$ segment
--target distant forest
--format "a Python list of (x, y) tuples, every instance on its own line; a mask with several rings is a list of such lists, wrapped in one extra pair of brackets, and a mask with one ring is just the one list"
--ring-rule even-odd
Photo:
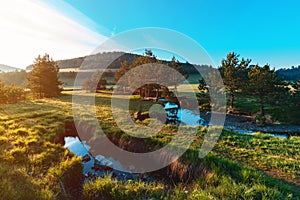
[(27, 83), (26, 76), (27, 78), (27, 72), (24, 70), (15, 70), (17, 71), (5, 72), (0, 72), (0, 81), (2, 81), (7, 85), (16, 84), (14, 85), (21, 86), (25, 86)]
[(283, 79), (289, 81), (296, 81), (300, 80), (300, 65), (297, 67), (293, 67), (289, 69), (280, 69), (276, 71), (277, 75)]
[[(130, 66), (136, 57), (140, 57), (143, 55), (131, 54), (133, 53), (115, 52), (103, 52), (105, 53), (100, 53), (93, 55), (82, 57), (75, 58), (71, 59), (60, 60), (56, 61), (60, 69), (72, 69), (76, 68), (87, 69), (105, 69), (103, 68), (112, 69), (119, 69), (121, 65), (121, 62), (126, 61), (127, 61)], [(201, 69), (209, 67), (208, 65), (193, 65), (187, 62), (185, 63), (181, 63), (184, 70), (187, 74), (198, 74), (197, 68), (198, 69)], [(169, 61), (161, 60), (163, 64), (168, 64), (171, 62)], [(31, 65), (26, 68), (26, 70), (30, 70), (32, 69), (32, 65)], [(114, 61), (111, 63), (112, 59)], [(197, 69), (195, 69), (196, 66)]]
[[(68, 79), (74, 79), (76, 76), (76, 72), (74, 72), (74, 69), (79, 69), (81, 66), (81, 69), (105, 69), (103, 68), (112, 69), (119, 69), (123, 61), (127, 61), (129, 65), (133, 62), (136, 57), (140, 57), (144, 55), (139, 55), (130, 53), (118, 52), (106, 52), (93, 55), (75, 58), (56, 61), (60, 69), (70, 69), (70, 72), (65, 71), (63, 72), (59, 72), (59, 75), (63, 80)], [(6, 72), (0, 72), (0, 79), (6, 84), (15, 84), (19, 86), (24, 86), (27, 82), (26, 78), (27, 74), (25, 70), (20, 71)], [(292, 81), (294, 82), (300, 80), (300, 64), (298, 67), (294, 67), (287, 69), (280, 69), (275, 72), (281, 78), (287, 81)], [(186, 74), (199, 74), (198, 69), (201, 73), (211, 66), (206, 65), (193, 65), (187, 62), (181, 63), (182, 67)], [(169, 64), (171, 61), (162, 60), (162, 64)], [(30, 71), (32, 68), (32, 64), (25, 69)], [(113, 74), (107, 74), (105, 75), (113, 77)], [(91, 72), (86, 74), (89, 75), (93, 73)], [(114, 61), (110, 63), (113, 59)]]

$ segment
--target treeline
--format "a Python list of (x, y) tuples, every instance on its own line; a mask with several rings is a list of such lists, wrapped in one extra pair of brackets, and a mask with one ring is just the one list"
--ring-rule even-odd
[(15, 70), (17, 71), (9, 72), (0, 72), (0, 80), (4, 82), (7, 85), (15, 84), (17, 86), (24, 86), (28, 83), (26, 79), (27, 75), (28, 75), (26, 71), (24, 70)]
[[(4, 73), (3, 74), (7, 76), (1, 80), (6, 80), (8, 84), (13, 82), (13, 84), (8, 85), (1, 81), (0, 82), (0, 104), (11, 103), (16, 103), (24, 100), (29, 97), (32, 98), (55, 97), (60, 95), (62, 88), (61, 90), (60, 86), (62, 82), (58, 80), (58, 68), (56, 63), (47, 53), (43, 56), (38, 56), (35, 60), (33, 65), (33, 69), (27, 74), (24, 70), (20, 71)], [(28, 83), (26, 84), (22, 82), (19, 83), (20, 87), (15, 84), (16, 81), (18, 84), (18, 79), (28, 81)], [(6, 77), (10, 78), (12, 79), (8, 80), (7, 81)]]
[(300, 80), (300, 64), (297, 68), (293, 66), (291, 67), (293, 68), (287, 69), (280, 69), (276, 71), (276, 74), (283, 79), (289, 81), (295, 81), (293, 82)]
[[(142, 57), (146, 55), (140, 55), (131, 53), (117, 52), (104, 52), (102, 53), (98, 53), (98, 54), (81, 57), (56, 61), (57, 65), (60, 69), (105, 69), (103, 68), (112, 69), (119, 69), (123, 61), (127, 61), (127, 62), (130, 66), (134, 61), (136, 59), (139, 57)], [(183, 63), (180, 63), (186, 74), (198, 74), (198, 72), (196, 68), (200, 68), (209, 67), (208, 65), (193, 65), (187, 62)], [(161, 60), (160, 60), (162, 64), (164, 64), (169, 65), (171, 61)], [(27, 70), (31, 70), (33, 65), (27, 66)]]
[(27, 91), (26, 93), (25, 87), (27, 83), (26, 79), (28, 74), (27, 74), (25, 70), (20, 70), (22, 71), (15, 70), (17, 71), (9, 72), (1, 72), (0, 75), (0, 104), (15, 103), (26, 100), (27, 96)]
[[(135, 55), (133, 54), (121, 52), (104, 52), (102, 53), (98, 53), (98, 54), (81, 57), (56, 61), (57, 66), (61, 69), (75, 69), (73, 68), (82, 69), (101, 69), (108, 68), (112, 69), (119, 68), (120, 64), (120, 61), (125, 59), (129, 61), (129, 62), (133, 60)], [(33, 65), (31, 65), (26, 68), (27, 70), (31, 70), (33, 67)]]
[[(181, 84), (188, 76), (183, 67), (181, 63), (173, 56), (171, 61), (163, 61), (156, 58), (152, 51), (146, 49), (143, 56), (135, 56), (132, 61), (127, 59), (119, 60), (120, 64), (119, 69), (114, 75), (115, 82), (116, 86), (116, 91), (126, 93), (130, 93), (139, 95), (142, 97), (157, 97), (171, 95), (167, 86), (173, 86), (175, 91), (176, 91), (177, 86)], [(106, 89), (107, 82), (103, 75), (97, 70), (92, 76), (84, 81), (83, 85), (83, 89), (90, 92)], [(143, 67), (143, 71), (136, 71), (134, 75), (132, 74), (128, 76), (128, 72), (133, 69), (139, 66), (143, 66), (145, 63), (150, 65), (144, 68)], [(164, 64), (175, 70), (168, 70), (167, 69), (168, 73), (158, 66), (160, 64)], [(140, 86), (139, 85), (143, 80), (148, 80), (148, 82), (153, 82), (153, 83)], [(164, 86), (161, 84), (157, 84), (157, 82), (165, 83)], [(131, 88), (135, 88), (135, 91), (131, 91)], [(127, 74), (127, 76), (123, 75)]]
[[(146, 50), (144, 55), (138, 55), (120, 52), (112, 52), (99, 54), (73, 59), (58, 61), (54, 61), (46, 54), (37, 58), (32, 66), (32, 69), (28, 74), (25, 70), (5, 73), (0, 73), (0, 78), (3, 82), (2, 84), (9, 85), (14, 84), (14, 86), (3, 86), (2, 95), (3, 96), (3, 91), (9, 91), (6, 87), (10, 87), (14, 94), (18, 85), (29, 90), (31, 95), (36, 98), (59, 96), (61, 91), (60, 87), (62, 83), (59, 78), (66, 78), (75, 79), (77, 72), (63, 72), (59, 73), (59, 65), (65, 65), (62, 67), (77, 67), (82, 64), (88, 68), (98, 67), (103, 64), (108, 64), (110, 69), (119, 69), (116, 73), (109, 71), (104, 72), (100, 78), (101, 74), (98, 70), (93, 75), (91, 71), (89, 77), (84, 81), (83, 88), (89, 91), (93, 91), (99, 89), (106, 89), (108, 83), (106, 77), (114, 77), (116, 83), (125, 73), (139, 65), (150, 63), (164, 64), (178, 71), (183, 77), (187, 78), (189, 74), (199, 74), (198, 70), (203, 71), (210, 71), (211, 66), (203, 65), (193, 65), (187, 62), (182, 64), (174, 56), (170, 61), (158, 60), (151, 50)], [(286, 70), (278, 70), (277, 72), (268, 65), (261, 66), (257, 65), (250, 65), (252, 60), (241, 58), (233, 52), (228, 54), (226, 58), (222, 60), (219, 70), (222, 76), (229, 99), (229, 112), (233, 111), (236, 94), (247, 94), (257, 97), (260, 101), (260, 114), (264, 115), (264, 104), (269, 101), (271, 95), (274, 102), (281, 98), (290, 98), (289, 102), (296, 104), (295, 99), (297, 99), (299, 91), (297, 81), (289, 82), (284, 81), (281, 74), (291, 74), (300, 70), (300, 67)], [(169, 93), (168, 88), (153, 84), (149, 84), (140, 88), (134, 92), (144, 97), (151, 96), (159, 97), (162, 93)], [(165, 74), (158, 71), (156, 73), (164, 79), (168, 81), (168, 86), (173, 86), (175, 89), (183, 81), (181, 77), (177, 77), (172, 74)], [(119, 89), (126, 91), (126, 82)], [(146, 78), (147, 74), (140, 74), (140, 78)], [(137, 81), (132, 78), (127, 82), (133, 83)], [(108, 63), (115, 58), (114, 63)], [(0, 97), (3, 99), (7, 99), (8, 97)], [(9, 100), (3, 100), (2, 102), (6, 102)], [(296, 72), (293, 76), (297, 76)]]
[(0, 83), (0, 104), (15, 103), (22, 101), (26, 99), (26, 93), (24, 89), (24, 88), (19, 87), (13, 84), (11, 85), (5, 85), (1, 80)]
[[(268, 103), (273, 105), (278, 104), (289, 104), (296, 107), (299, 106), (300, 94), (300, 81), (291, 83), (284, 80), (267, 64), (263, 66), (257, 65), (250, 65), (251, 61), (250, 59), (239, 58), (239, 55), (234, 52), (230, 52), (222, 62), (218, 70), (221, 74), (227, 94), (229, 98), (228, 103), (228, 112), (235, 112), (236, 95), (247, 95), (258, 99), (259, 103), (259, 116), (264, 117), (265, 115), (265, 105)], [(214, 86), (207, 84), (204, 79), (199, 79), (199, 90), (201, 91), (199, 97), (202, 97), (208, 101), (208, 90)]]
[(59, 69), (56, 62), (47, 54), (43, 55), (45, 56), (41, 56), (39, 55), (35, 60), (33, 65), (33, 69), (29, 72), (28, 78), (27, 76), (28, 83), (27, 87), (30, 89), (30, 93), (32, 94), (34, 98), (52, 97), (56, 97), (59, 96), (62, 90), (63, 89), (59, 86), (63, 84), (59, 79), (58, 74)]

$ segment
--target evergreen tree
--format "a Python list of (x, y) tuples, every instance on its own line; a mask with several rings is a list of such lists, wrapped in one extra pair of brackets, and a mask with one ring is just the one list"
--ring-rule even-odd
[(253, 95), (259, 98), (260, 104), (260, 115), (262, 118), (265, 114), (264, 105), (266, 103), (267, 99), (271, 94), (272, 96), (280, 91), (280, 86), (276, 84), (276, 74), (274, 70), (270, 70), (269, 64), (262, 67), (261, 67), (257, 65), (250, 69), (249, 74), (248, 72), (249, 79), (248, 92)]
[(173, 56), (169, 65), (170, 67), (174, 69), (182, 75), (177, 76), (179, 75), (176, 73), (169, 74), (169, 82), (172, 84), (170, 85), (174, 85), (174, 89), (175, 91), (177, 90), (177, 86), (187, 79), (188, 77), (188, 76), (185, 72), (183, 68), (181, 63)]
[[(119, 70), (115, 73), (115, 83), (117, 83), (124, 74), (129, 71), (129, 65), (127, 61), (126, 60), (122, 62), (121, 61), (121, 66)], [(126, 90), (126, 85), (127, 87), (128, 83), (127, 84), (128, 80), (125, 80), (123, 84), (123, 82), (119, 84), (123, 85), (122, 86), (122, 88), (125, 93)]]
[(247, 80), (247, 68), (251, 60), (242, 58), (242, 60), (239, 60), (239, 55), (233, 52), (232, 52), (227, 55), (227, 58), (222, 60), (222, 65), (220, 69), (223, 79), (224, 84), (226, 89), (229, 94), (230, 99), (229, 100), (229, 111), (233, 111), (234, 107), (235, 93), (239, 90), (243, 90), (243, 86), (247, 85), (245, 83)]
[[(160, 60), (158, 60), (152, 51), (146, 49), (143, 56), (136, 56), (130, 66), (127, 61), (122, 61), (120, 69), (115, 75), (115, 80), (116, 82), (130, 70), (136, 67), (148, 64), (147, 67), (143, 69), (143, 72), (137, 72), (132, 76), (128, 77), (128, 81), (123, 78), (123, 82), (119, 82), (119, 86), (123, 87), (124, 92), (126, 87), (130, 86), (130, 88), (135, 88), (140, 87), (135, 91), (130, 91), (144, 97), (148, 97), (152, 96), (159, 97), (160, 91), (167, 91), (165, 87), (154, 83), (159, 82), (166, 86), (174, 86), (176, 91), (177, 86), (180, 84), (188, 77), (182, 67), (182, 64), (173, 56), (172, 60), (169, 64), (170, 67), (174, 69), (182, 75), (178, 76), (174, 73), (167, 73), (169, 74), (163, 73), (163, 68), (156, 65), (164, 63)], [(140, 86), (141, 80), (148, 82), (154, 82), (146, 85)]]
[(155, 57), (152, 51), (152, 50), (145, 49), (145, 55), (149, 57)]
[[(149, 77), (153, 78), (152, 74), (153, 75), (151, 71), (151, 63), (159, 63), (155, 56), (152, 52), (151, 50), (145, 50), (145, 55), (147, 56), (139, 56), (134, 59), (129, 68), (132, 69), (134, 68), (145, 64), (149, 64), (148, 66), (148, 70), (146, 67), (146, 71), (144, 71), (134, 75), (134, 77), (129, 77), (129, 80), (127, 80), (130, 84), (130, 86), (134, 88), (138, 86), (141, 80), (149, 80)], [(136, 92), (140, 95), (145, 97), (149, 97), (151, 92), (151, 88), (150, 84), (148, 84), (138, 88)], [(125, 85), (124, 83), (121, 84)]]
[(197, 81), (199, 81), (198, 90), (199, 88), (199, 93), (197, 93), (197, 98), (200, 108), (201, 111), (208, 111), (210, 108), (210, 97), (208, 92), (209, 92), (208, 88), (209, 88), (208, 86), (202, 77), (200, 77), (202, 78)]
[(54, 97), (59, 96), (61, 92), (61, 88), (58, 86), (62, 85), (62, 83), (58, 78), (58, 72), (59, 70), (56, 62), (51, 58), (50, 58), (48, 54), (45, 54), (45, 55), (41, 57), (40, 55), (36, 58), (34, 62), (32, 71), (30, 71), (28, 77), (27, 76), (28, 82), (29, 82), (28, 87), (35, 96), (39, 98), (48, 97)]
[(300, 103), (300, 81), (299, 79), (296, 83), (295, 82), (293, 86), (295, 90), (295, 91), (293, 95), (293, 101), (294, 105), (298, 107), (299, 109)]

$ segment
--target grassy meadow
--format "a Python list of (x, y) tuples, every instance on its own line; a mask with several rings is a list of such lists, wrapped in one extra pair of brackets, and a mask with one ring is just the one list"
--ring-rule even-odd
[[(300, 107), (298, 106), (294, 106), (293, 104), (289, 103), (287, 99), (281, 100), (279, 101), (274, 99), (270, 99), (268, 103), (265, 104), (265, 110), (267, 114), (271, 116), (273, 121), (276, 121), (281, 124), (295, 124), (299, 125), (300, 123)], [(259, 112), (259, 100), (256, 98), (252, 96), (248, 95), (242, 95), (238, 94), (236, 98), (235, 106), (238, 112), (245, 113), (249, 115), (254, 115)]]
[[(286, 139), (275, 138), (259, 133), (253, 136), (238, 134), (224, 130), (212, 152), (202, 159), (198, 159), (198, 152), (207, 128), (200, 128), (192, 144), (183, 156), (169, 167), (150, 174), (156, 180), (147, 182), (139, 180), (118, 181), (109, 176), (105, 178), (98, 178), (94, 180), (84, 181), (82, 170), (81, 158), (76, 156), (57, 142), (57, 139), (64, 130), (65, 122), (73, 122), (72, 103), (72, 92), (64, 92), (62, 96), (58, 98), (26, 101), (22, 103), (1, 105), (0, 128), (0, 199), (7, 199), (282, 199), (300, 199), (300, 144), (300, 137), (293, 137)], [(95, 97), (97, 118), (106, 135), (111, 138), (120, 138), (125, 141), (133, 139), (121, 131), (114, 122), (110, 107), (110, 93), (97, 93)], [(144, 143), (147, 149), (158, 148), (168, 143), (173, 136), (176, 127), (167, 124), (159, 133), (150, 138), (145, 139)], [(90, 113), (82, 107), (82, 115), (87, 123), (92, 123)], [(132, 98), (130, 108), (132, 112), (137, 110), (138, 99)], [(143, 107), (145, 111), (153, 104), (146, 101)], [(175, 175), (170, 179), (169, 174)], [(92, 95), (87, 93), (81, 95)]]
[[(269, 98), (268, 103), (264, 104), (266, 114), (272, 118), (272, 121), (282, 124), (293, 124), (300, 125), (300, 110), (299, 106), (295, 106), (291, 104), (285, 99), (281, 99), (281, 100)], [(259, 107), (260, 103), (258, 98), (251, 95), (248, 95), (237, 93), (235, 99), (234, 105), (237, 112), (245, 114), (252, 116), (256, 116), (259, 111)], [(191, 95), (192, 92), (196, 95), (199, 91), (198, 89), (200, 76), (197, 74), (189, 74), (187, 80), (189, 84), (182, 84), (177, 87), (177, 91), (180, 91), (180, 95)], [(74, 81), (76, 77), (76, 74), (70, 71), (60, 72), (60, 81), (64, 82), (63, 87), (65, 90), (76, 89), (81, 89), (79, 88), (74, 88)], [(108, 89), (112, 88), (115, 80), (113, 76), (104, 76), (108, 83), (107, 88)], [(83, 72), (82, 79), (77, 80), (80, 85), (94, 72)], [(204, 107), (203, 111), (208, 111), (206, 107)], [(228, 101), (230, 97), (227, 95)], [(170, 89), (174, 89), (171, 86)]]

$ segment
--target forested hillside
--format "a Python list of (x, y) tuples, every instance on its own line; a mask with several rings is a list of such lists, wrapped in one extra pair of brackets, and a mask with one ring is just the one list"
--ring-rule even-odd
[(297, 68), (293, 67), (289, 69), (280, 69), (276, 71), (277, 75), (285, 80), (291, 81), (295, 81), (300, 80), (300, 64)]
[[(76, 68), (87, 69), (102, 69), (106, 68), (113, 69), (119, 69), (121, 65), (121, 62), (126, 61), (127, 61), (129, 65), (131, 64), (136, 57), (139, 57), (143, 55), (141, 55), (129, 53), (119, 52), (105, 52), (101, 53), (98, 53), (98, 54), (81, 57), (69, 59), (62, 60), (58, 60), (57, 62), (59, 69), (72, 69)], [(206, 65), (193, 65), (187, 62), (185, 63), (181, 63), (184, 70), (187, 74), (196, 74), (198, 73), (195, 67), (198, 68), (206, 68), (210, 66)], [(163, 60), (162, 62), (163, 64), (167, 64), (171, 61), (167, 61)], [(31, 70), (32, 69), (32, 65), (31, 65), (26, 68), (27, 70)], [(114, 61), (111, 63), (112, 59)]]

